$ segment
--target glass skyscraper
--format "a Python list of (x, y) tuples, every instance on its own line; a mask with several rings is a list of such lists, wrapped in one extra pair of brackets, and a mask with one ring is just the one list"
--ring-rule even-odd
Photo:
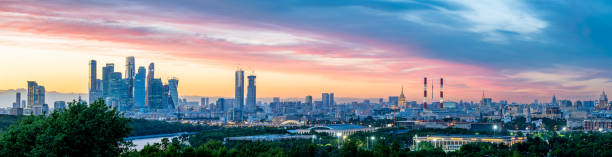
[(110, 63), (107, 63), (105, 67), (102, 68), (102, 86), (102, 97), (105, 99), (111, 95), (111, 81), (112, 73), (114, 73), (114, 64)]
[(126, 99), (127, 104), (126, 104), (128, 108), (131, 108), (133, 106), (134, 102), (134, 91), (135, 63), (135, 58), (132, 56), (128, 57), (126, 57), (126, 62), (125, 77), (127, 86), (127, 101)]
[(143, 108), (145, 106), (146, 82), (146, 71), (145, 67), (142, 66), (138, 68), (138, 71), (136, 75), (135, 74), (134, 89), (134, 100), (135, 106), (139, 108)]
[(97, 64), (96, 60), (91, 60), (89, 64), (89, 103), (93, 103), (93, 102), (101, 97), (101, 95), (97, 79)]
[[(154, 63), (150, 63), (148, 69), (149, 69), (147, 74), (146, 83), (146, 89), (145, 106), (148, 106), (150, 108), (151, 105), (149, 101), (150, 101), (149, 99), (151, 96), (151, 82), (154, 78)], [(159, 87), (161, 88), (161, 86)], [(161, 91), (161, 89), (159, 90)]]
[(248, 77), (247, 97), (246, 102), (247, 107), (247, 111), (251, 113), (254, 113), (256, 110), (256, 76), (254, 75), (251, 75), (249, 76)]
[(42, 107), (45, 103), (45, 87), (43, 86), (38, 85), (35, 81), (29, 81), (27, 82), (28, 86), (28, 91), (27, 104), (29, 108), (33, 108), (35, 114), (39, 114), (42, 113)]
[(236, 108), (243, 109), (244, 103), (244, 71), (240, 69), (235, 72), (235, 92), (234, 107)]
[(168, 80), (169, 92), (169, 109), (174, 109), (179, 106), (178, 99), (178, 84), (179, 82), (177, 78), (172, 78)]
[(161, 79), (152, 79), (150, 80), (149, 81), (149, 85), (147, 89), (147, 103), (149, 108), (153, 111), (154, 111), (161, 108), (165, 108), (166, 107), (162, 106), (163, 100), (163, 85)]

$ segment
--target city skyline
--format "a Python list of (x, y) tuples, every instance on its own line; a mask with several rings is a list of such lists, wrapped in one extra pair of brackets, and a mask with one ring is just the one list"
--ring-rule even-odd
[[(320, 93), (332, 92), (341, 97), (370, 98), (383, 98), (400, 95), (399, 87), (404, 86), (405, 100), (421, 102), (423, 77), (429, 78), (437, 94), (440, 77), (445, 79), (444, 101), (479, 101), (483, 90), (495, 101), (506, 100), (513, 102), (528, 103), (534, 100), (550, 100), (551, 95), (578, 100), (597, 99), (603, 89), (612, 89), (610, 66), (612, 58), (605, 37), (611, 34), (601, 27), (612, 24), (603, 10), (611, 6), (602, 2), (575, 5), (582, 6), (571, 11), (572, 19), (567, 24), (560, 20), (568, 4), (552, 2), (555, 8), (532, 2), (508, 3), (504, 1), (486, 2), (351, 2), (325, 3), (320, 1), (272, 4), (265, 2), (247, 2), (233, 6), (228, 4), (203, 2), (164, 4), (166, 3), (120, 2), (113, 1), (94, 3), (65, 1), (54, 3), (7, 2), (0, 9), (0, 23), (5, 29), (0, 32), (1, 67), (0, 72), (4, 77), (0, 78), (0, 90), (27, 88), (25, 81), (35, 81), (44, 85), (46, 90), (67, 93), (88, 93), (88, 61), (95, 59), (98, 66), (97, 75), (102, 74), (101, 67), (108, 63), (115, 63), (114, 71), (130, 73), (134, 78), (135, 68), (155, 61), (157, 78), (180, 78), (179, 96), (217, 96), (230, 97), (234, 94), (234, 69), (238, 65), (248, 71), (255, 70), (257, 74), (257, 97), (290, 97), (301, 98), (310, 95), (319, 100)], [(230, 13), (211, 7), (225, 8), (232, 7), (248, 9), (253, 15)], [(131, 69), (126, 69), (122, 64), (127, 56), (133, 56), (137, 59)], [(268, 7), (283, 6), (290, 8), (286, 17)], [(321, 14), (334, 8), (342, 14), (328, 17)], [(476, 19), (471, 16), (495, 15), (506, 10), (504, 16)], [(349, 14), (358, 14), (373, 21), (366, 22), (351, 18)], [(172, 14), (163, 11), (178, 7), (188, 7)], [(82, 12), (72, 9), (73, 5), (92, 11)], [(301, 17), (304, 22), (288, 19), (291, 15)], [(423, 19), (425, 15), (431, 15), (434, 20)], [(322, 12), (309, 14), (313, 9)], [(135, 16), (119, 16), (128, 13)], [(582, 25), (575, 29), (576, 22)], [(162, 14), (152, 14), (159, 10)], [(41, 13), (51, 11), (55, 14)]]

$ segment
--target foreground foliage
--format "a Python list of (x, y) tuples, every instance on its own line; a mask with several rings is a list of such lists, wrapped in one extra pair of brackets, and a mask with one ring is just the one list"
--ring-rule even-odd
[(103, 101), (96, 101), (89, 106), (84, 103), (79, 103), (75, 101), (70, 103), (68, 109), (60, 111), (55, 111), (47, 117), (43, 116), (30, 116), (26, 117), (21, 121), (9, 127), (7, 131), (3, 132), (0, 136), (0, 156), (116, 156), (125, 150), (125, 144), (122, 139), (131, 132), (127, 126), (128, 119), (122, 117), (118, 111), (105, 105)]

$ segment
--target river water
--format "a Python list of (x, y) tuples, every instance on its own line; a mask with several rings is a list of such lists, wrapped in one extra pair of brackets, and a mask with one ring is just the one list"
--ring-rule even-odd
[(133, 148), (137, 150), (141, 150), (145, 147), (144, 146), (148, 144), (151, 145), (155, 143), (161, 143), (161, 141), (163, 138), (167, 138), (170, 140), (175, 137), (179, 137), (184, 134), (192, 134), (194, 133), (184, 132), (180, 132), (182, 133), (165, 134), (149, 135), (145, 136), (141, 136), (129, 137), (123, 140), (128, 141), (132, 141), (135, 145)]

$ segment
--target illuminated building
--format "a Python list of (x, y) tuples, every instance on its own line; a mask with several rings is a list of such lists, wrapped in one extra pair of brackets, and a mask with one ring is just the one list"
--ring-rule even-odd
[(523, 142), (527, 139), (525, 137), (503, 136), (476, 135), (438, 135), (424, 136), (420, 137), (415, 135), (413, 138), (413, 150), (418, 150), (418, 144), (422, 142), (430, 142), (433, 146), (437, 148), (442, 148), (446, 152), (455, 151), (459, 149), (462, 145), (470, 143), (479, 142), (485, 142), (498, 144), (501, 143), (510, 146), (517, 143)]

